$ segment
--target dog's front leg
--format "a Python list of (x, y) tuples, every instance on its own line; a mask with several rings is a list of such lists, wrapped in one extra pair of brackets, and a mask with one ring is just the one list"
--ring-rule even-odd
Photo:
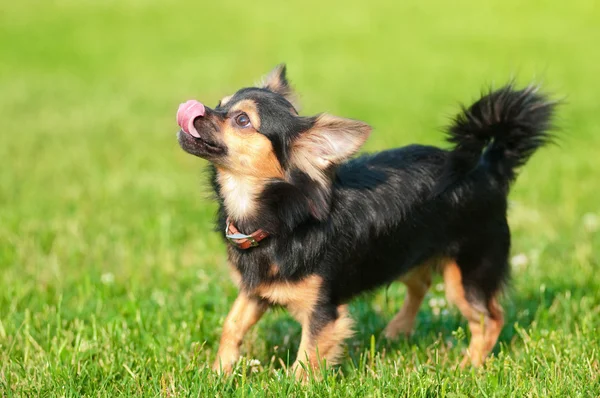
[(213, 365), (213, 370), (230, 373), (235, 363), (239, 358), (240, 354), (240, 346), (245, 335), (248, 331), (262, 316), (268, 307), (266, 302), (258, 298), (248, 296), (245, 292), (240, 292), (224, 322), (223, 330), (218, 351), (217, 357)]
[(344, 340), (352, 335), (352, 330), (353, 320), (348, 316), (347, 305), (334, 306), (330, 305), (320, 306), (314, 308), (312, 313), (302, 322), (302, 337), (296, 361), (293, 365), (292, 369), (298, 379), (305, 379), (313, 372), (318, 371), (319, 365), (324, 359), (326, 365), (333, 365), (337, 363), (343, 351), (343, 344)]

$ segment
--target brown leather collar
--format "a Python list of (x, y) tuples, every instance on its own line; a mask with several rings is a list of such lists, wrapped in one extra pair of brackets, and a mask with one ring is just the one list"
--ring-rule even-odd
[(228, 240), (232, 244), (243, 250), (258, 246), (258, 242), (259, 242), (270, 235), (263, 230), (259, 229), (249, 235), (242, 234), (233, 224), (229, 218), (227, 218), (226, 223), (225, 236)]

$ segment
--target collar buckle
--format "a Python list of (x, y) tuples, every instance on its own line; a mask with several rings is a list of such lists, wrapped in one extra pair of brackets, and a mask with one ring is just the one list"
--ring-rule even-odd
[[(231, 222), (228, 218), (226, 222), (225, 235), (226, 239), (232, 244), (236, 246), (241, 249), (246, 249), (252, 247), (256, 247), (260, 245), (254, 236), (240, 233), (234, 226), (232, 231), (235, 233), (230, 233), (230, 227), (232, 226)], [(241, 240), (243, 242), (238, 242)]]

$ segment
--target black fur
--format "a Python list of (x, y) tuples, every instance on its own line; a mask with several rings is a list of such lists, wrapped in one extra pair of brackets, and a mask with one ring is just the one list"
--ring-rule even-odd
[[(319, 184), (289, 162), (293, 143), (316, 119), (298, 116), (289, 102), (281, 96), (264, 89), (242, 89), (226, 105), (249, 97), (258, 104), (261, 121), (261, 133), (269, 138), (285, 171), (286, 179), (269, 181), (258, 198), (259, 210), (244, 220), (235, 220), (239, 230), (248, 233), (261, 228), (272, 234), (255, 248), (244, 250), (229, 246), (230, 261), (241, 274), (241, 289), (251, 292), (258, 285), (281, 281), (297, 281), (309, 275), (319, 274), (324, 281), (320, 295), (320, 309), (315, 312), (311, 328), (316, 328), (337, 316), (336, 306), (361, 293), (389, 283), (432, 258), (445, 257), (456, 259), (461, 271), (463, 284), (469, 298), (485, 305), (502, 287), (509, 274), (508, 258), (510, 245), (510, 233), (506, 218), (508, 189), (517, 171), (538, 148), (551, 140), (549, 133), (554, 105), (532, 87), (517, 91), (510, 85), (484, 96), (457, 116), (448, 131), (453, 148), (449, 150), (428, 146), (414, 145), (359, 157), (328, 169), (329, 184)], [(226, 216), (219, 185), (213, 172), (213, 185), (220, 202), (217, 230), (224, 231)], [(275, 276), (268, 270), (275, 263), (279, 271)], [(227, 112), (219, 107), (216, 111)]]
[(444, 175), (437, 188), (438, 191), (448, 186), (477, 167), (479, 162), (486, 162), (487, 169), (505, 183), (505, 187), (515, 179), (515, 170), (524, 164), (538, 148), (553, 140), (549, 132), (554, 103), (549, 101), (541, 94), (537, 93), (537, 87), (529, 85), (526, 89), (515, 91), (512, 83), (496, 91), (491, 91), (467, 109), (463, 108), (463, 112), (458, 114), (448, 132), (448, 141), (456, 146), (449, 156)]
[[(467, 286), (478, 296), (486, 298), (497, 292), (508, 275), (507, 261), (510, 244), (509, 228), (506, 221), (507, 187), (515, 176), (515, 168), (521, 166), (538, 147), (549, 141), (548, 130), (554, 106), (542, 95), (531, 89), (516, 91), (508, 86), (485, 96), (456, 117), (455, 122), (449, 129), (450, 140), (456, 146), (449, 151), (433, 147), (414, 145), (359, 157), (339, 166), (332, 179), (331, 192), (323, 193), (319, 186), (298, 170), (293, 171), (291, 181), (275, 181), (268, 185), (260, 197), (261, 209), (252, 220), (239, 224), (238, 229), (250, 232), (259, 228), (267, 229), (273, 235), (253, 250), (230, 250), (248, 290), (265, 280), (270, 263), (276, 263), (281, 271), (276, 278), (296, 280), (315, 272), (331, 282), (325, 293), (333, 304), (339, 304), (362, 292), (386, 284), (432, 257), (446, 256), (458, 259)], [(327, 218), (320, 221), (312, 215), (311, 206), (326, 208), (330, 199), (331, 205)], [(224, 230), (226, 216), (221, 203), (218, 231)], [(446, 187), (435, 195), (431, 195), (440, 185)], [(324, 198), (310, 201), (311, 196)]]

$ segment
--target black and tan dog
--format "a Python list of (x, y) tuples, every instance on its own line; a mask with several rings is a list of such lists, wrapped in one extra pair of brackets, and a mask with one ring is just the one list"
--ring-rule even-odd
[(364, 122), (324, 114), (308, 117), (297, 114), (283, 64), (272, 71), (259, 87), (244, 88), (221, 100), (213, 110), (193, 100), (179, 106), (179, 142), (183, 150), (212, 162), (212, 181), (219, 203), (217, 228), (229, 242), (228, 258), (240, 291), (225, 322), (215, 367), (229, 372), (240, 355), (239, 348), (244, 336), (270, 306), (283, 305), (302, 324), (302, 336), (295, 368), (300, 375), (323, 359), (330, 365), (339, 359), (343, 342), (353, 331), (346, 304), (353, 296), (399, 280), (407, 286), (405, 303), (384, 331), (389, 339), (411, 331), (418, 310), (436, 271), (443, 275), (447, 296), (468, 320), (472, 338), (464, 362), (480, 366), (494, 346), (503, 325), (503, 313), (497, 298), (508, 278), (510, 235), (507, 219), (507, 195), (517, 171), (539, 147), (550, 141), (549, 129), (554, 105), (532, 87), (517, 91), (510, 85), (488, 94), (458, 115), (448, 130), (453, 149), (447, 150), (429, 146), (413, 145), (350, 159), (368, 138), (372, 128)]

